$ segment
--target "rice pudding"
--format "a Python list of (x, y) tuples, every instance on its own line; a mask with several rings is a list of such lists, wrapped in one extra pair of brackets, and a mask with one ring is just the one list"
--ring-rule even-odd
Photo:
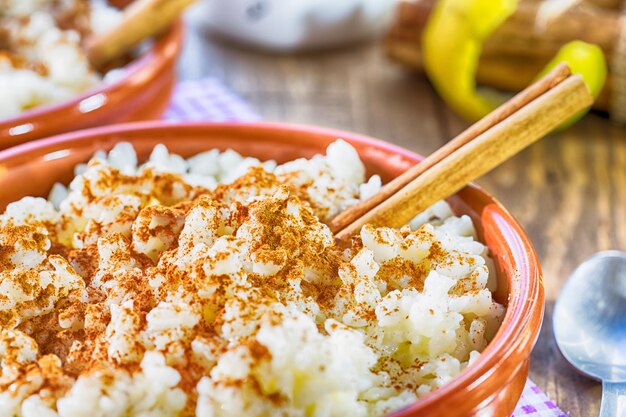
[(102, 82), (102, 76), (90, 66), (83, 48), (84, 40), (89, 36), (107, 31), (117, 25), (121, 19), (121, 12), (102, 1), (92, 0), (0, 0), (0, 118), (7, 118), (17, 115), (23, 111), (42, 105), (67, 100), (93, 87)]
[(213, 150), (185, 159), (158, 145), (146, 163), (139, 165), (132, 146), (123, 142), (76, 169), (76, 176), (68, 188), (56, 184), (48, 199), (28, 197), (9, 205), (0, 220), (0, 416), (245, 416), (380, 416), (407, 405), (451, 380), (476, 359), (497, 330), (505, 309), (491, 298), (493, 277), (484, 245), (477, 241), (470, 217), (454, 215), (445, 202), (437, 203), (401, 229), (364, 227), (348, 249), (339, 248), (325, 223), (339, 212), (378, 191), (381, 185), (380, 177), (365, 178), (365, 170), (354, 148), (340, 140), (330, 145), (326, 154), (281, 164), (242, 157), (234, 152)]

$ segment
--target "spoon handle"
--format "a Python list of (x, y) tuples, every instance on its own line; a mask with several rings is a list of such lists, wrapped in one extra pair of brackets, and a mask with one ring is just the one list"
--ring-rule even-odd
[(600, 413), (600, 417), (626, 417), (626, 383), (621, 383), (603, 382), (602, 399)]

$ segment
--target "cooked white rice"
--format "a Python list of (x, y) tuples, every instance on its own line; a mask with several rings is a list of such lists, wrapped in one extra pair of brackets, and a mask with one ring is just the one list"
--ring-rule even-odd
[(82, 45), (84, 35), (73, 29), (64, 29), (60, 27), (58, 20), (62, 16), (73, 16), (78, 13), (85, 14), (83, 24), (90, 34), (98, 34), (106, 31), (118, 24), (122, 13), (100, 1), (76, 0), (53, 1), (49, 0), (0, 0), (0, 78), (0, 119), (17, 115), (23, 111), (37, 106), (67, 100), (95, 86), (102, 81), (102, 77), (89, 64)]
[(149, 416), (195, 415), (204, 417), (239, 416), (379, 416), (402, 407), (453, 379), (480, 354), (499, 326), (505, 308), (492, 300), (484, 246), (475, 240), (473, 224), (467, 216), (456, 217), (445, 202), (438, 203), (401, 230), (365, 226), (351, 249), (339, 250), (325, 222), (345, 208), (375, 193), (382, 185), (377, 175), (365, 182), (365, 170), (354, 148), (339, 139), (324, 154), (283, 164), (243, 157), (233, 151), (209, 151), (185, 160), (159, 144), (141, 167), (131, 144), (120, 143), (108, 153), (101, 152), (86, 165), (77, 167), (77, 175), (68, 188), (56, 184), (48, 199), (27, 197), (9, 205), (0, 220), (0, 416), (46, 417)]

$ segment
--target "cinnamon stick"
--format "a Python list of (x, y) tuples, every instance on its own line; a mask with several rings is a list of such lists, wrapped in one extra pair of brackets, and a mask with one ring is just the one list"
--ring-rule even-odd
[(597, 6), (602, 8), (616, 10), (620, 11), (624, 10), (625, 2), (622, 0), (585, 0), (585, 3)]
[(336, 239), (341, 242), (346, 242), (366, 224), (377, 226), (400, 227), (407, 223), (417, 214), (439, 200), (447, 197), (536, 141), (573, 115), (592, 104), (593, 99), (585, 83), (578, 74), (567, 78), (476, 137), (462, 146), (416, 177), (406, 185), (369, 211), (358, 218), (336, 234)]
[(553, 16), (542, 10), (542, 2), (527, 2), (521, 1), (515, 12), (487, 41), (483, 46), (483, 56), (498, 56), (505, 54), (517, 56), (542, 58), (547, 61), (554, 56), (562, 45), (572, 40), (580, 40), (597, 45), (603, 50), (609, 62), (612, 58), (615, 42), (619, 36), (621, 28), (621, 14), (611, 10), (600, 9), (583, 3), (572, 6), (561, 13)]
[(188, 5), (195, 0), (136, 0), (124, 9), (123, 21), (112, 30), (89, 40), (87, 44), (87, 54), (92, 65), (96, 68), (103, 68), (106, 64), (123, 55), (145, 39), (159, 34), (169, 27)]
[[(500, 57), (486, 56), (481, 57), (476, 75), (476, 79), (479, 84), (486, 85), (505, 91), (519, 91), (532, 82), (544, 67), (547, 61), (542, 60), (504, 55)], [(609, 72), (603, 89), (594, 102), (594, 108), (603, 111), (609, 111), (612, 87), (612, 76)]]
[(528, 104), (559, 84), (570, 75), (570, 69), (565, 65), (559, 65), (535, 84), (533, 84), (458, 135), (423, 161), (408, 170), (383, 187), (378, 193), (369, 199), (354, 206), (336, 216), (329, 224), (331, 231), (338, 232), (375, 207), (392, 196), (416, 178), (468, 143), (514, 114)]

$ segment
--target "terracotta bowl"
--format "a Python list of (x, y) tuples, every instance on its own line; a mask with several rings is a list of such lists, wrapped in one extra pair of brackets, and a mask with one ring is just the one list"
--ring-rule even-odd
[(126, 66), (126, 72), (121, 79), (107, 85), (103, 84), (68, 101), (41, 106), (25, 111), (14, 117), (0, 120), (0, 149), (37, 139), (69, 131), (121, 122), (158, 119), (167, 106), (173, 88), (175, 75), (175, 64), (183, 43), (183, 24), (180, 20), (167, 32), (156, 40), (152, 48), (137, 59)]
[[(172, 151), (187, 156), (215, 147), (223, 149), (231, 148), (245, 155), (282, 162), (298, 157), (309, 157), (324, 150), (327, 145), (340, 136), (356, 147), (370, 174), (380, 174), (386, 182), (421, 160), (419, 155), (384, 142), (351, 133), (317, 128), (272, 124), (170, 124), (163, 122), (145, 122), (91, 129), (30, 143), (0, 152), (0, 212), (10, 202), (28, 195), (45, 196), (55, 181), (70, 182), (74, 165), (88, 159), (98, 149), (110, 149), (117, 141), (130, 141), (144, 159), (156, 144), (163, 143)], [(478, 229), (480, 239), (487, 244), (496, 265), (499, 283), (495, 298), (508, 307), (501, 329), (477, 361), (451, 382), (404, 409), (392, 414), (394, 417), (429, 416), (465, 417), (470, 416), (510, 416), (520, 396), (528, 375), (529, 355), (538, 335), (544, 310), (544, 295), (540, 266), (534, 250), (520, 226), (504, 207), (478, 187), (470, 185), (449, 200), (456, 212), (470, 215)]]

